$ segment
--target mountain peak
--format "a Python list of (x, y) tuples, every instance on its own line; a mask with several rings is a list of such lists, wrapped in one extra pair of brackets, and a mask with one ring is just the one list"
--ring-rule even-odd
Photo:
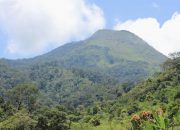
[(124, 37), (138, 37), (136, 35), (126, 30), (119, 30), (121, 31), (116, 30), (102, 29), (103, 30), (99, 30), (93, 34), (90, 38), (91, 39), (103, 39), (101, 38), (106, 39), (113, 39), (111, 38), (115, 39), (113, 38), (118, 39), (120, 38), (121, 39)]
[(126, 30), (117, 30), (105, 29), (101, 29), (97, 31), (96, 30), (95, 34), (108, 33), (131, 33), (132, 35), (132, 33)]
[(118, 31), (114, 30), (102, 29), (104, 30), (99, 30), (93, 34), (90, 38), (84, 41), (81, 41), (74, 44), (67, 44), (56, 49), (52, 51), (47, 54), (40, 56), (39, 58), (45, 59), (49, 59), (53, 60), (53, 59), (71, 66), (82, 66), (80, 67), (88, 66), (95, 67), (93, 66), (104, 68), (111, 66), (115, 66), (119, 64), (121, 64), (122, 60), (137, 62), (141, 61), (142, 62), (150, 64), (158, 65), (163, 62), (166, 58), (166, 57), (147, 44), (147, 42), (146, 42), (139, 37), (132, 33), (128, 31), (124, 30)]

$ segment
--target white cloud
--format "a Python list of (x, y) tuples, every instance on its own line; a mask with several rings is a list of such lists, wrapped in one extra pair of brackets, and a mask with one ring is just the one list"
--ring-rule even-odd
[(120, 22), (115, 25), (114, 29), (117, 30), (127, 30), (132, 32), (139, 36), (146, 41), (153, 47), (161, 52), (166, 55), (175, 51), (180, 51), (180, 14), (178, 13), (174, 13), (171, 19), (168, 20), (163, 23), (161, 27), (160, 24), (155, 18), (142, 18), (134, 20), (130, 20), (122, 23)]
[(105, 25), (105, 21), (102, 10), (94, 4), (89, 4), (84, 0), (0, 0), (0, 23), (2, 23), (1, 27), (5, 28), (9, 41), (8, 40), (7, 50), (9, 53), (20, 54), (24, 56), (30, 56), (39, 54), (45, 50), (49, 47), (53, 48), (63, 44), (64, 43), (73, 40), (79, 40), (84, 38), (95, 31), (104, 27)]

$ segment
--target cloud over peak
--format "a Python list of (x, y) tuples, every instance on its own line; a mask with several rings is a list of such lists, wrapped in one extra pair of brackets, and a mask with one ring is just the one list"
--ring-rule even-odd
[(105, 25), (105, 20), (103, 14), (103, 12), (97, 5), (88, 3), (84, 0), (0, 0), (0, 23), (2, 23), (0, 26), (4, 28), (8, 37), (8, 41), (7, 50), (10, 53), (16, 54), (20, 54), (24, 56), (29, 56), (36, 55), (43, 52), (45, 50), (50, 47), (51, 49), (71, 40), (79, 40), (84, 38), (95, 31), (104, 27)]
[(134, 20), (129, 20), (125, 22), (118, 22), (114, 27), (115, 30), (127, 30), (132, 32), (139, 36), (149, 43), (153, 47), (161, 52), (166, 55), (175, 51), (179, 51), (180, 49), (180, 36), (179, 38), (180, 30), (180, 14), (176, 12), (173, 15), (170, 19), (166, 21), (161, 25), (160, 24), (155, 18), (141, 18)]

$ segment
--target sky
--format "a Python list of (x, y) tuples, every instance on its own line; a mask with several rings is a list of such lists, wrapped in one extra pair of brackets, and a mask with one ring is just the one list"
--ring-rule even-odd
[(85, 39), (89, 37), (95, 32), (100, 29), (127, 30), (132, 32), (146, 41), (150, 45), (167, 56), (170, 52), (180, 51), (180, 0), (0, 0), (0, 58), (7, 58), (12, 59), (33, 57), (47, 52), (66, 43)]

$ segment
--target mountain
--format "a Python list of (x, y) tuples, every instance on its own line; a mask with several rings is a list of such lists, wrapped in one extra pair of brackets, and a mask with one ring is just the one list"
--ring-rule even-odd
[[(46, 54), (35, 57), (30, 59), (10, 60), (5, 59), (1, 60), (2, 65), (0, 79), (3, 84), (1, 86), (2, 90), (11, 88), (21, 83), (30, 82), (36, 84), (41, 92), (41, 102), (46, 102), (43, 104), (49, 104), (64, 103), (70, 106), (76, 106), (81, 104), (88, 105), (97, 100), (103, 101), (101, 100), (113, 99), (123, 93), (129, 91), (134, 84), (160, 70), (159, 65), (165, 61), (166, 57), (157, 51), (140, 38), (132, 33), (127, 31), (100, 30), (98, 31), (85, 41), (73, 42), (57, 48)], [(122, 86), (126, 86), (123, 89)]]
[(139, 61), (143, 61), (149, 63), (158, 64), (162, 62), (165, 58), (162, 54), (157, 51), (150, 46), (144, 41), (140, 38), (132, 33), (127, 31), (119, 31), (105, 30), (102, 30), (98, 31), (92, 36), (89, 39), (75, 43), (67, 44), (62, 47), (60, 47), (42, 56), (36, 58), (36, 59), (40, 59), (47, 58), (54, 60), (56, 56), (56, 58), (61, 61), (62, 59), (66, 59), (66, 63), (68, 60), (72, 60), (74, 58), (75, 63), (70, 64), (73, 66), (76, 65), (80, 65), (82, 64), (78, 62), (78, 57), (83, 57), (81, 60), (85, 63), (81, 65), (84, 66), (93, 66), (93, 65), (97, 67), (106, 67), (118, 64), (122, 60)]
[(14, 66), (21, 66), (26, 65), (24, 66), (40, 63), (53, 63), (61, 67), (66, 68), (74, 68), (97, 71), (107, 75), (107, 74), (115, 78), (119, 79), (120, 82), (135, 81), (142, 79), (142, 77), (146, 77), (150, 74), (152, 74), (159, 69), (159, 65), (166, 60), (166, 57), (147, 44), (147, 43), (137, 36), (130, 32), (126, 31), (99, 30), (88, 39), (83, 41), (70, 43), (60, 47), (46, 54), (31, 59), (12, 61), (9, 62)]

